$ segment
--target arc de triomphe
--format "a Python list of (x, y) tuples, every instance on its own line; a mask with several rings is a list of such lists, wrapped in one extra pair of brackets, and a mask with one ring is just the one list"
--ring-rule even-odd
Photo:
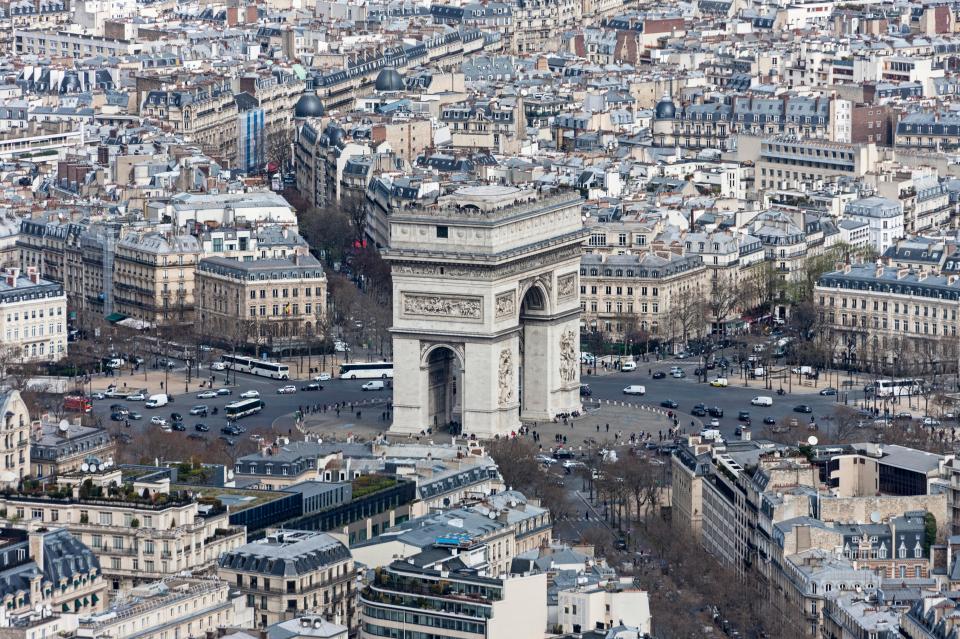
[(525, 420), (545, 420), (580, 408), (579, 383), (579, 270), (582, 240), (581, 201), (575, 192), (541, 194), (538, 190), (499, 186), (464, 187), (433, 204), (395, 211), (390, 218), (390, 249), (383, 254), (391, 265), (393, 284), (394, 417), (390, 432), (414, 434), (455, 421), (462, 424), (464, 432), (484, 438), (511, 433)]

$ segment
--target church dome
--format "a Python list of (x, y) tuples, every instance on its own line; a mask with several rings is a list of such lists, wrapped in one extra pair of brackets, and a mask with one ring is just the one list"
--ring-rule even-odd
[(404, 87), (403, 77), (396, 69), (388, 68), (382, 70), (378, 75), (375, 82), (375, 89), (379, 92), (391, 92), (402, 91)]
[(294, 118), (322, 117), (325, 112), (324, 106), (318, 96), (314, 93), (305, 93), (300, 97), (295, 106), (294, 111)]
[(672, 100), (666, 95), (656, 104), (654, 116), (657, 119), (670, 119), (674, 118), (676, 112), (676, 108)]

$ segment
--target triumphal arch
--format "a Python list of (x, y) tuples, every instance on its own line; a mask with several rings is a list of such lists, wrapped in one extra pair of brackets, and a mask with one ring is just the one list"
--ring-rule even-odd
[(522, 420), (544, 420), (579, 409), (579, 266), (583, 238), (580, 195), (572, 191), (550, 192), (501, 186), (471, 186), (438, 198), (436, 203), (395, 210), (390, 217), (390, 247), (384, 254), (391, 266), (393, 282), (394, 411), (391, 433), (418, 433), (454, 422), (461, 424), (462, 432), (488, 438), (516, 431)]

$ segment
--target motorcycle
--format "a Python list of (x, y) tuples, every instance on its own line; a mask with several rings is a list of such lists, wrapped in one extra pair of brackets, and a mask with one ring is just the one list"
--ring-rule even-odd
[(212, 414), (215, 415), (219, 414), (218, 413), (218, 408), (216, 407), (215, 406), (212, 410)]
[(781, 395), (779, 396), (785, 395), (785, 393), (786, 393), (784, 389), (781, 388), (777, 390), (777, 395)]

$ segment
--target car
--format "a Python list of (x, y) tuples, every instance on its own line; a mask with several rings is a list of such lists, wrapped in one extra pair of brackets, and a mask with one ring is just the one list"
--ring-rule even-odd
[(260, 392), (256, 390), (249, 390), (240, 394), (240, 398), (243, 399), (260, 398)]
[(580, 461), (574, 460), (567, 460), (562, 463), (563, 468), (568, 469), (580, 468), (585, 467), (585, 463)]
[(575, 456), (573, 452), (567, 449), (559, 448), (552, 453), (552, 457), (557, 460), (566, 459), (573, 459)]
[(132, 412), (128, 413), (127, 418), (131, 420), (138, 420), (142, 419), (142, 414), (141, 414), (137, 412)]
[(763, 423), (767, 425), (775, 425), (776, 423), (776, 419), (770, 416), (768, 416), (763, 419)]
[(229, 437), (225, 436), (220, 436), (219, 439), (223, 441), (227, 446), (234, 446), (235, 444), (235, 440)]
[(699, 417), (703, 417), (707, 415), (707, 411), (703, 408), (696, 407), (691, 410), (691, 414), (694, 416)]
[(204, 344), (203, 344), (199, 346), (200, 350), (204, 352), (208, 352), (212, 351), (212, 347), (208, 345)]
[(750, 413), (751, 412), (742, 410), (738, 412), (738, 420), (743, 421), (749, 421), (750, 419)]
[(312, 378), (317, 382), (329, 381), (332, 380), (332, 375), (329, 373), (322, 373)]
[(622, 363), (620, 367), (621, 372), (632, 372), (637, 370), (637, 366), (636, 362), (631, 361), (627, 361)]
[(144, 364), (145, 361), (144, 358), (139, 356), (135, 356), (132, 360), (134, 364), (139, 365), (137, 366)]
[(229, 435), (236, 436), (240, 434), (239, 430), (235, 426), (231, 425), (226, 425), (220, 429), (220, 432)]
[(735, 427), (734, 435), (740, 437), (741, 436), (743, 432), (743, 427), (739, 425)]
[(678, 404), (674, 400), (668, 399), (663, 400), (660, 404), (663, 407), (674, 409), (678, 408)]
[(232, 394), (232, 390), (228, 388), (221, 388), (216, 390), (216, 395), (219, 396), (228, 396)]
[(293, 385), (286, 385), (277, 389), (277, 394), (291, 394), (297, 391), (296, 387)]
[(718, 388), (726, 388), (729, 384), (727, 378), (719, 377), (710, 382), (710, 386)]
[(592, 396), (592, 390), (589, 385), (585, 384), (580, 384), (579, 395), (583, 397), (587, 397)]
[(709, 426), (712, 428), (718, 428), (720, 425), (720, 421), (716, 418), (712, 418), (709, 422)]
[(201, 423), (197, 423), (194, 427), (194, 430), (200, 432), (209, 432), (209, 428), (210, 427), (205, 424)]
[(126, 420), (126, 414), (117, 412), (112, 412), (110, 416), (111, 421), (115, 421), (120, 422)]
[(940, 426), (942, 422), (932, 417), (928, 416), (923, 418), (922, 422), (923, 426), (929, 427), (933, 427)]
[(172, 425), (172, 430), (181, 432), (186, 431), (186, 429), (185, 425), (181, 422), (174, 422)]
[(828, 387), (823, 389), (819, 393), (819, 395), (824, 396), (837, 396), (837, 389), (833, 387)]
[(696, 367), (693, 372), (693, 374), (699, 377), (700, 375), (704, 375), (706, 371), (706, 369), (701, 367)]
[(118, 404), (116, 403), (109, 406), (110, 410), (116, 412), (128, 412), (128, 409), (122, 404)]
[(812, 413), (812, 409), (809, 405), (801, 404), (794, 407), (794, 412), (807, 414)]
[(201, 399), (211, 399), (217, 397), (217, 392), (213, 390), (207, 390), (199, 392), (196, 396), (196, 398)]
[(912, 413), (903, 411), (896, 413), (894, 419), (899, 420), (905, 420), (907, 421), (912, 420)]
[(724, 416), (724, 412), (722, 408), (716, 406), (708, 408), (709, 415), (713, 417), (721, 418)]
[(323, 390), (323, 386), (320, 384), (315, 382), (311, 382), (301, 387), (301, 391), (316, 391)]
[(156, 425), (164, 426), (168, 423), (163, 417), (157, 416), (153, 416), (150, 421), (151, 424)]
[(147, 397), (144, 392), (141, 391), (128, 396), (127, 399), (129, 401), (145, 401)]
[(671, 373), (672, 377), (677, 379), (684, 378), (686, 377), (685, 373), (681, 370), (676, 370)]
[(655, 379), (663, 379), (666, 377), (666, 373), (662, 371), (657, 371), (652, 374), (652, 378)]
[(170, 416), (172, 421), (177, 422), (183, 421), (183, 417), (180, 413), (176, 412), (172, 412)]
[(538, 454), (535, 459), (540, 463), (544, 465), (549, 466), (556, 464), (557, 460), (551, 457), (544, 454)]
[(707, 362), (705, 366), (707, 370), (714, 370), (716, 367), (716, 363), (711, 361), (712, 362)]
[(222, 362), (214, 362), (209, 365), (210, 370), (217, 371), (222, 371), (226, 370), (226, 365)]
[(163, 367), (170, 369), (174, 368), (177, 365), (174, 361), (163, 358), (158, 361), (158, 366), (162, 368)]
[(208, 405), (195, 405), (189, 410), (189, 414), (194, 416), (199, 415), (207, 416), (208, 410)]
[(700, 403), (696, 403), (693, 408), (696, 409), (700, 409), (706, 412), (707, 408), (706, 404)]
[(689, 354), (685, 352), (682, 352), (675, 355), (676, 360), (677, 359), (685, 359), (689, 357)]
[(259, 443), (264, 441), (264, 437), (258, 433), (254, 433), (250, 435), (250, 440), (254, 441)]
[(102, 400), (106, 398), (105, 394), (101, 392), (95, 392), (90, 395), (91, 399), (98, 400)]
[(645, 387), (641, 385), (631, 385), (623, 388), (623, 394), (628, 395), (639, 395), (641, 396), (645, 394)]

